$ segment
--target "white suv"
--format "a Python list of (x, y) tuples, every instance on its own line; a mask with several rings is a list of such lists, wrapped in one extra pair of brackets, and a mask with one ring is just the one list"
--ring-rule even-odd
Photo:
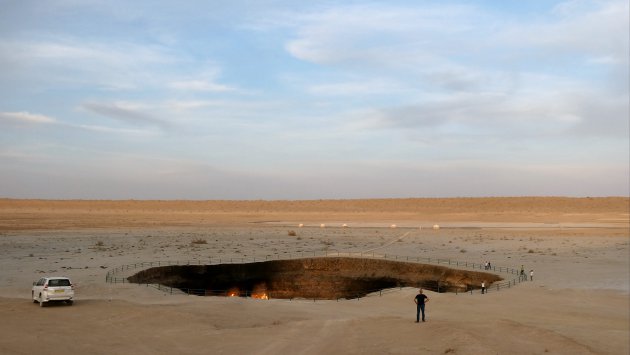
[(34, 303), (38, 302), (42, 308), (46, 302), (55, 301), (64, 301), (71, 305), (73, 304), (74, 292), (74, 286), (68, 277), (44, 277), (33, 283), (32, 292), (32, 298)]

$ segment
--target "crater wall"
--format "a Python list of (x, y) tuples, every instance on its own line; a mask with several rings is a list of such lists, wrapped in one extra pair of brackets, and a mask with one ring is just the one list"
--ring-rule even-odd
[(501, 280), (499, 276), (483, 272), (454, 269), (441, 266), (373, 259), (326, 257), (289, 260), (280, 260), (240, 264), (194, 265), (154, 267), (140, 272), (127, 279), (134, 283), (157, 283), (165, 286), (187, 290), (205, 290), (202, 294), (209, 295), (249, 296), (264, 295), (264, 298), (284, 298), (333, 299), (361, 297), (369, 293), (392, 287), (422, 287), (433, 291), (444, 292), (466, 291), (479, 288), (483, 280), (489, 286), (493, 282)]

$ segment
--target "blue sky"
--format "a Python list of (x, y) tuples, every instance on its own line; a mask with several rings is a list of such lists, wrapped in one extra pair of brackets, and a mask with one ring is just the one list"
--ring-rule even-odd
[(629, 1), (280, 1), (202, 1), (0, 0), (0, 196), (20, 198), (146, 199), (286, 199), (553, 195), (572, 196), (629, 195)]

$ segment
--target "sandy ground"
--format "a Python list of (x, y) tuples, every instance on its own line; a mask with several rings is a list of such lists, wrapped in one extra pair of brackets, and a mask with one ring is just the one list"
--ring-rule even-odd
[[(407, 200), (194, 202), (178, 201), (0, 201), (0, 354), (30, 354), (43, 349), (52, 354), (171, 354), (222, 353), (273, 354), (284, 353), (403, 354), (412, 353), (449, 354), (628, 354), (630, 350), (630, 260), (627, 198), (594, 199), (520, 198), (512, 199), (411, 199)], [(321, 251), (375, 252), (406, 257), (431, 257), (481, 263), (489, 259), (494, 265), (535, 270), (534, 281), (489, 294), (437, 294), (428, 291), (427, 322), (416, 324), (413, 298), (417, 291), (410, 288), (350, 301), (267, 300), (171, 295), (146, 286), (105, 283), (105, 274), (118, 266), (145, 261), (189, 261), (201, 263), (210, 259), (289, 257)], [(42, 309), (30, 301), (30, 283), (43, 275), (69, 275), (76, 284), (77, 301), (74, 306), (54, 305)], [(204, 239), (207, 244), (192, 244), (192, 240)], [(288, 236), (288, 230), (295, 230), (298, 236)], [(439, 230), (430, 229), (436, 223), (443, 227)]]

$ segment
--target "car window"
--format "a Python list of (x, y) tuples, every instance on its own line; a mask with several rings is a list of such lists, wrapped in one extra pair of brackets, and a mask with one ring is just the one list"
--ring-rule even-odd
[(43, 286), (45, 282), (45, 279), (43, 278), (41, 278), (37, 283), (36, 285), (39, 286)]
[(70, 286), (70, 281), (67, 279), (52, 279), (48, 281), (48, 286), (51, 287), (55, 287)]

